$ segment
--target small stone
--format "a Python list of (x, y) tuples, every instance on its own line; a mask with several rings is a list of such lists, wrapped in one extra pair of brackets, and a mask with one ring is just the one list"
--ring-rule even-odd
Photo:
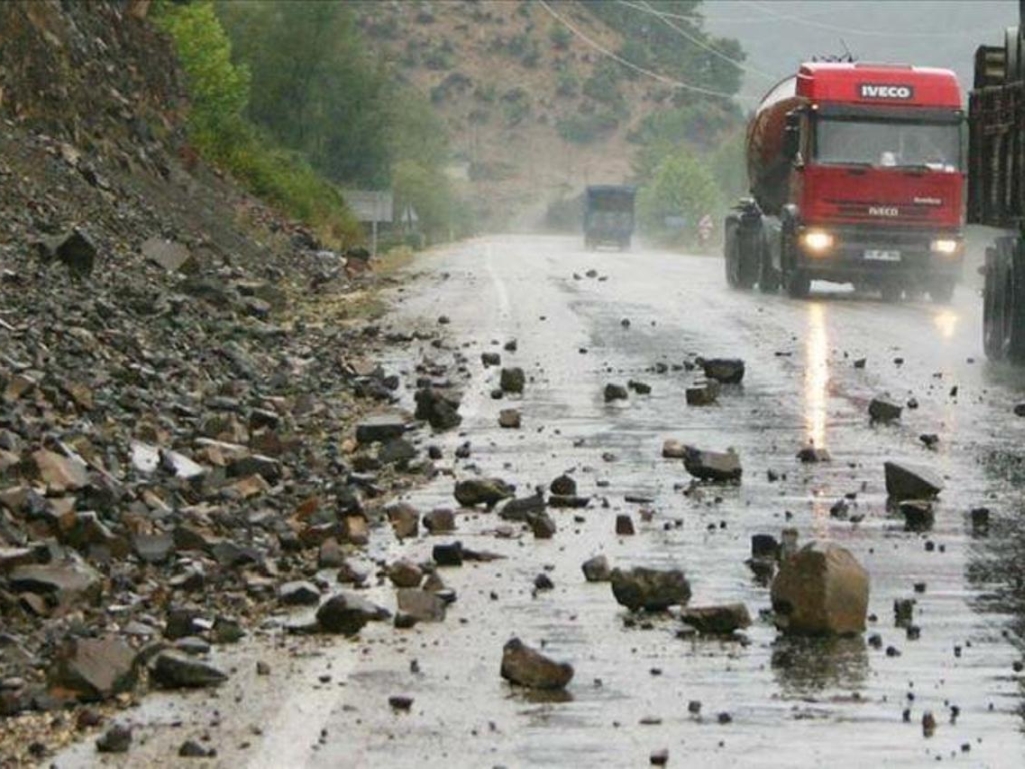
[(615, 533), (620, 536), (631, 536), (635, 534), (634, 524), (632, 518), (627, 514), (620, 514), (616, 516), (615, 527)]
[(936, 728), (936, 721), (931, 711), (926, 711), (922, 717), (922, 724), (923, 736), (927, 738), (931, 737), (934, 735)]
[(743, 379), (745, 372), (745, 364), (742, 359), (714, 358), (712, 359), (701, 359), (699, 362), (707, 378), (717, 380), (724, 384), (739, 384)]
[(550, 490), (553, 494), (565, 496), (572, 496), (577, 494), (577, 483), (570, 475), (562, 474), (553, 480), (550, 485)]
[(388, 698), (389, 705), (393, 710), (407, 712), (410, 710), (414, 700), (413, 698), (405, 695), (393, 695)]
[(499, 414), (498, 422), (500, 427), (506, 429), (519, 429), (522, 423), (522, 419), (520, 411), (514, 408), (502, 409)]
[(613, 383), (607, 383), (604, 389), (603, 394), (605, 403), (608, 403), (620, 400), (626, 400), (628, 397), (628, 392), (625, 386)]
[(881, 396), (875, 398), (870, 402), (868, 410), (870, 418), (873, 422), (882, 422), (886, 423), (898, 420), (901, 418), (903, 408), (887, 398)]
[(506, 393), (522, 393), (525, 387), (526, 377), (522, 368), (518, 367), (507, 367), (500, 370), (500, 389)]
[(664, 766), (668, 763), (669, 753), (668, 749), (664, 748), (655, 750), (650, 753), (649, 760), (650, 764), (656, 766)]
[(132, 740), (132, 729), (128, 726), (119, 724), (115, 724), (96, 741), (96, 747), (98, 752), (105, 753), (125, 753), (129, 750)]
[(598, 555), (589, 559), (582, 564), (582, 569), (586, 582), (600, 582), (609, 581), (611, 577), (611, 571), (607, 557), (603, 555)]
[(178, 751), (179, 757), (192, 758), (206, 758), (215, 756), (217, 752), (212, 749), (206, 749), (198, 742), (190, 739), (182, 743)]

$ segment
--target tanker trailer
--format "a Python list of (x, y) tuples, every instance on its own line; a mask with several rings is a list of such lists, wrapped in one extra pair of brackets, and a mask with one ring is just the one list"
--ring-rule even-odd
[(730, 286), (773, 292), (782, 285), (791, 297), (807, 296), (812, 279), (853, 284), (857, 290), (879, 290), (887, 301), (927, 290), (935, 301), (948, 302), (960, 277), (963, 246), (960, 126), (963, 119), (960, 90), (952, 71), (897, 65), (813, 62), (801, 65), (797, 74), (780, 82), (764, 97), (749, 125), (746, 138), (746, 157), (751, 197), (741, 200), (726, 219), (724, 244), (726, 277)]

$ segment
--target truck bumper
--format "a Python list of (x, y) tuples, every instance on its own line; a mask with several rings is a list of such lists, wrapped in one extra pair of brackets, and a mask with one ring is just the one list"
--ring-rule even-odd
[(801, 227), (797, 233), (796, 266), (814, 279), (875, 285), (898, 281), (908, 285), (928, 285), (937, 281), (957, 281), (961, 276), (964, 246), (962, 233), (958, 231), (914, 231), (859, 227)]

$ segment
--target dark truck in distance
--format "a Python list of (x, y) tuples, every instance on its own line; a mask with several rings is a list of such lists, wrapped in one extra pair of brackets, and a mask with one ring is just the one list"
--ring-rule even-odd
[(1000, 228), (1006, 231), (986, 251), (984, 273), (983, 344), (988, 359), (1025, 363), (1025, 249), (1022, 229), (1025, 222), (1025, 67), (1022, 60), (1023, 52), (1022, 28), (1025, 24), (1025, 0), (1019, 0), (1019, 26), (1005, 29), (1003, 46), (979, 46), (976, 52), (973, 89), (970, 94), (968, 123), (969, 127), (967, 216), (968, 222)]
[(748, 126), (746, 148), (751, 197), (740, 202), (725, 220), (725, 273), (730, 286), (773, 292), (781, 285), (791, 297), (806, 297), (813, 279), (853, 284), (855, 288), (880, 290), (885, 300), (898, 300), (904, 292), (928, 291), (934, 300), (948, 302), (960, 277), (963, 250), (961, 146), (960, 129), (963, 118), (960, 88), (952, 71), (897, 65), (827, 62), (810, 62), (768, 92)]
[(623, 250), (629, 249), (634, 228), (634, 214), (635, 188), (630, 186), (610, 185), (593, 185), (586, 188), (584, 204), (584, 234), (585, 246), (589, 251), (603, 245), (611, 245)]

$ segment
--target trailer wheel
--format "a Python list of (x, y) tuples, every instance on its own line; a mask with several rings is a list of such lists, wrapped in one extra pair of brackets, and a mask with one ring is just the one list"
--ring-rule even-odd
[(987, 247), (986, 254), (985, 281), (983, 300), (983, 340), (985, 353), (990, 360), (997, 361), (1003, 359), (1003, 306), (1005, 299), (1001, 282), (997, 280), (996, 249)]
[(1025, 363), (1025, 256), (1022, 252), (1022, 240), (1015, 238), (1006, 243), (1005, 258), (1006, 268), (1003, 288), (1004, 296), (1002, 319), (1004, 358), (1014, 363)]

